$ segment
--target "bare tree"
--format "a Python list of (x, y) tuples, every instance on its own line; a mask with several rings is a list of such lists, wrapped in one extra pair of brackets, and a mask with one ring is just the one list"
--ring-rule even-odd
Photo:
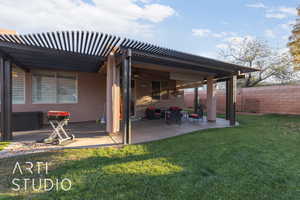
[(293, 72), (292, 62), (292, 58), (289, 52), (281, 52), (277, 49), (272, 48), (264, 41), (247, 37), (243, 38), (239, 38), (230, 40), (222, 49), (220, 52), (220, 56), (229, 61), (237, 64), (250, 67), (259, 69), (261, 71), (247, 74), (245, 78), (242, 83), (242, 87), (252, 87), (266, 80), (283, 83), (294, 79), (295, 75)]

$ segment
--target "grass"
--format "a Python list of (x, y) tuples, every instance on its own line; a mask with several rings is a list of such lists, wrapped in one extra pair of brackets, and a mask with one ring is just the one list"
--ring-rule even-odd
[[(151, 199), (227, 199), (234, 200), (241, 199), (245, 200), (264, 199), (300, 199), (300, 116), (292, 116), (269, 115), (261, 116), (244, 116), (239, 116), (240, 126), (235, 128), (217, 129), (212, 129), (142, 145), (131, 145), (121, 149), (111, 148), (76, 150), (69, 150), (31, 155), (1, 160), (0, 167), (0, 199), (73, 199), (126, 199), (130, 200)], [(11, 182), (13, 178), (43, 178), (46, 174), (38, 175), (36, 170), (34, 176), (28, 173), (11, 175), (16, 160), (22, 164), (27, 161), (39, 161), (48, 162), (50, 173), (46, 176), (55, 179), (69, 178), (72, 182), (72, 189), (67, 192), (61, 190), (48, 192), (30, 192), (26, 191), (14, 192), (10, 189), (14, 186)]]
[(10, 143), (8, 142), (0, 142), (0, 151), (1, 151), (7, 147)]

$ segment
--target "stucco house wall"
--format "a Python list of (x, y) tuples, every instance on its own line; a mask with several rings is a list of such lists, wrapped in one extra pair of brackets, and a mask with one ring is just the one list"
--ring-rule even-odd
[[(42, 111), (44, 114), (44, 121), (46, 124), (46, 113), (50, 110), (59, 110), (71, 112), (71, 118), (70, 122), (74, 122), (95, 121), (102, 116), (105, 116), (106, 94), (106, 74), (94, 73), (76, 72), (78, 83), (77, 81), (78, 103), (58, 104), (38, 104), (32, 103), (32, 72), (25, 72), (25, 104), (13, 104), (13, 112), (19, 112)], [(169, 99), (153, 100), (151, 96), (152, 92), (151, 80), (135, 80), (135, 88), (133, 88), (135, 94), (133, 98), (135, 101), (135, 117), (140, 118), (144, 117), (145, 109), (149, 106), (154, 106), (158, 108), (168, 108), (171, 106), (178, 106), (184, 108), (185, 106), (183, 91), (179, 93), (170, 92)], [(176, 88), (176, 80), (168, 80), (168, 84), (169, 88)]]
[(97, 119), (104, 114), (105, 110), (106, 79), (105, 76), (98, 73), (89, 73), (77, 72), (78, 82), (78, 102), (69, 104), (32, 104), (32, 83), (31, 85), (32, 76), (31, 72), (26, 72), (25, 79), (25, 104), (13, 104), (13, 112), (18, 112), (41, 111), (45, 113), (50, 110), (58, 110), (67, 111), (71, 112), (71, 122), (89, 121), (93, 121)]

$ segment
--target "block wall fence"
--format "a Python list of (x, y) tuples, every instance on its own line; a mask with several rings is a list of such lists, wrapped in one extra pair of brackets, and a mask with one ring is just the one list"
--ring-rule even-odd
[[(290, 114), (300, 114), (300, 85), (287, 86), (268, 86), (248, 88), (239, 88), (237, 92), (237, 112), (260, 113), (267, 113)], [(217, 112), (221, 113), (225, 112), (225, 102), (226, 102), (224, 90), (217, 90)], [(184, 98), (186, 107), (193, 107), (194, 97), (194, 92), (185, 92)], [(204, 91), (199, 91), (200, 102), (203, 104), (206, 104), (206, 91), (202, 90)]]

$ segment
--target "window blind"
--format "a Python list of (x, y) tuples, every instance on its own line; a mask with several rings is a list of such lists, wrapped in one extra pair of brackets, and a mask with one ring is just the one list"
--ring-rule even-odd
[(37, 71), (33, 73), (32, 80), (32, 99), (33, 103), (77, 103), (77, 78), (75, 73), (64, 72), (42, 71)]
[[(13, 67), (12, 70), (12, 103), (15, 104), (24, 104), (25, 102), (25, 72), (21, 69), (17, 67)], [(0, 99), (0, 104), (1, 102), (1, 97)], [(0, 83), (0, 87), (1, 89), (1, 85)], [(1, 92), (0, 94), (1, 96)]]
[(12, 96), (13, 104), (24, 104), (25, 102), (25, 73), (22, 69), (15, 67), (13, 67), (12, 72)]
[(59, 72), (57, 77), (58, 85), (58, 103), (72, 103), (77, 102), (77, 92), (76, 77), (73, 73)]

